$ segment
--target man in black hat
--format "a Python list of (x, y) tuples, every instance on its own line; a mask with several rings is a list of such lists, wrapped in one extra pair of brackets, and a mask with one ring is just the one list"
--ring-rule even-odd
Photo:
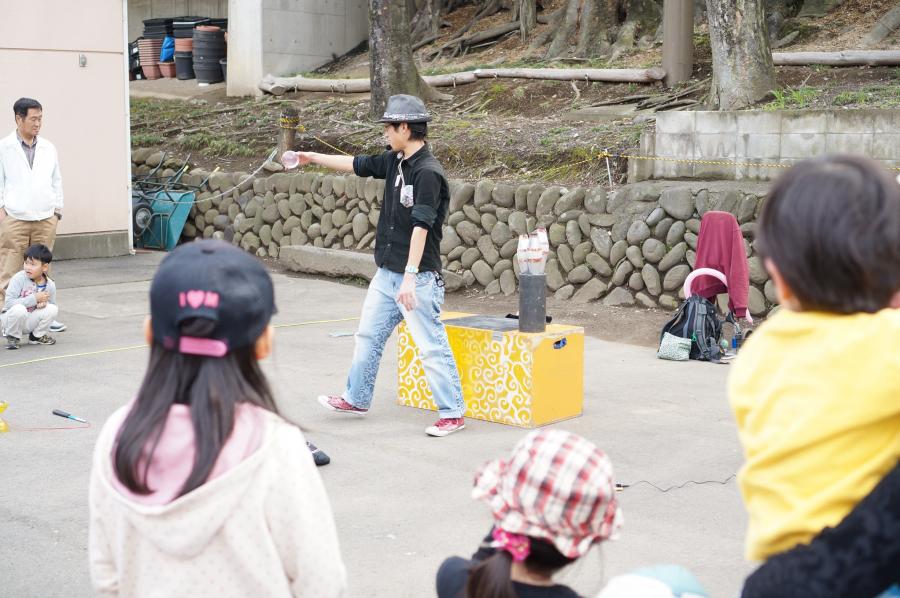
[(465, 406), (458, 372), (440, 316), (440, 308), (444, 298), (444, 286), (441, 274), (440, 244), (443, 224), (449, 207), (449, 189), (443, 170), (426, 143), (427, 123), (431, 119), (421, 99), (408, 95), (393, 95), (389, 99), (381, 120), (390, 149), (378, 155), (352, 157), (299, 152), (300, 164), (314, 163), (330, 168), (386, 180), (384, 199), (376, 231), (375, 259), (379, 269), (369, 286), (361, 315), (353, 360), (344, 393), (317, 397), (322, 406), (339, 413), (361, 415), (367, 413), (372, 400), (377, 373), (384, 345), (396, 326), (405, 319), (422, 359), (426, 378), (439, 409), (440, 419), (425, 430), (428, 435), (442, 437), (463, 429)]

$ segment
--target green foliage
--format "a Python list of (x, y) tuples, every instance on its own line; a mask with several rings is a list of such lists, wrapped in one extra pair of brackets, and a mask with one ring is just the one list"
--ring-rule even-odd
[(198, 132), (183, 137), (177, 141), (178, 145), (187, 150), (200, 150), (207, 154), (225, 156), (238, 156), (249, 157), (254, 156), (258, 153), (258, 149), (252, 144), (239, 143), (221, 136), (207, 132)]
[(820, 90), (816, 88), (805, 86), (795, 89), (789, 87), (782, 90), (773, 90), (774, 100), (762, 108), (769, 111), (789, 109), (804, 109), (809, 107), (810, 103), (820, 95)]
[(157, 145), (163, 142), (165, 138), (160, 135), (153, 133), (143, 133), (141, 134), (136, 134), (131, 136), (131, 145), (137, 147), (145, 147)]
[(896, 85), (871, 84), (864, 86), (858, 90), (848, 91), (843, 91), (833, 98), (831, 102), (833, 106), (854, 106), (883, 107), (888, 108), (900, 106), (900, 86)]
[(858, 91), (846, 91), (839, 94), (832, 100), (832, 104), (836, 106), (844, 106), (854, 104), (865, 104), (868, 98), (867, 94), (860, 90)]
[(208, 107), (194, 106), (179, 100), (163, 100), (147, 98), (130, 98), (131, 123), (140, 123), (150, 121), (163, 123), (173, 121), (186, 116), (193, 116), (201, 114), (208, 110)]
[(491, 84), (485, 93), (485, 96), (488, 98), (494, 99), (502, 97), (509, 89), (508, 85), (503, 83), (497, 82), (492, 84)]

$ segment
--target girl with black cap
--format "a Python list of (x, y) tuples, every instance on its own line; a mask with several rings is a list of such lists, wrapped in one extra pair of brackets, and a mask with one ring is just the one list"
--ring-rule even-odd
[(151, 315), (144, 327), (151, 348), (149, 366), (135, 400), (114, 413), (105, 424), (96, 443), (91, 476), (89, 553), (92, 582), (99, 595), (148, 596), (291, 596), (330, 597), (343, 595), (347, 582), (330, 505), (299, 428), (279, 417), (271, 391), (257, 362), (271, 353), (273, 329), (269, 322), (275, 311), (273, 283), (264, 267), (250, 255), (220, 241), (200, 241), (181, 246), (162, 261), (150, 288)]

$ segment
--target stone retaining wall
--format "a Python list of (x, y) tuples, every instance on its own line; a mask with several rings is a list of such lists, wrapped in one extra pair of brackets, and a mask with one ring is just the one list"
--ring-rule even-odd
[[(519, 269), (515, 260), (518, 235), (540, 225), (547, 228), (552, 249), (546, 269), (549, 291), (558, 299), (585, 303), (599, 300), (608, 305), (636, 305), (672, 309), (678, 306), (683, 282), (693, 266), (701, 216), (708, 210), (724, 210), (735, 214), (745, 235), (744, 246), (750, 260), (750, 311), (755, 315), (766, 313), (774, 304), (774, 290), (750, 244), (766, 185), (758, 183), (645, 182), (626, 186), (609, 193), (602, 187), (587, 188), (532, 184), (512, 184), (483, 180), (475, 184), (451, 180), (451, 204), (440, 247), (448, 291), (477, 285), (488, 294), (515, 294)], [(214, 173), (198, 198), (184, 231), (184, 238), (207, 237), (223, 239), (261, 257), (278, 258), (281, 247), (298, 244), (369, 252), (374, 246), (375, 229), (384, 192), (384, 180), (308, 173), (277, 173), (253, 178), (245, 173)], [(137, 149), (133, 154), (135, 173), (146, 173), (162, 156)], [(183, 178), (187, 184), (199, 184), (208, 174), (197, 169)], [(220, 195), (237, 184), (236, 190)]]

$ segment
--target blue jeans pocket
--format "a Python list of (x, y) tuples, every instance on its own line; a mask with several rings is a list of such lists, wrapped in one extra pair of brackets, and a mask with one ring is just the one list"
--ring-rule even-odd
[(416, 286), (423, 286), (428, 285), (433, 283), (435, 279), (435, 273), (430, 271), (420, 272), (416, 274)]

